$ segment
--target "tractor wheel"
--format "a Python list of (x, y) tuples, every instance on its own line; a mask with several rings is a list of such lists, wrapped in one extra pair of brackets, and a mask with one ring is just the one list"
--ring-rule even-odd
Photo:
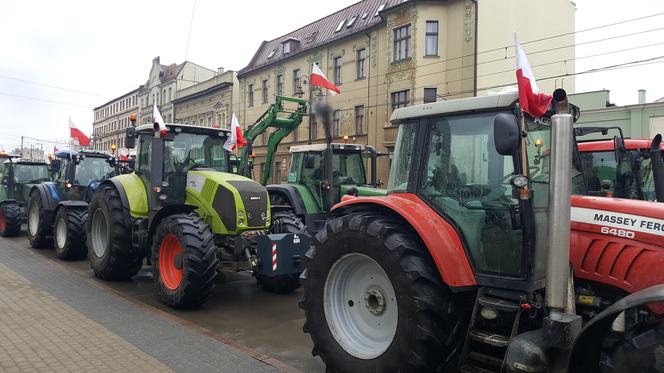
[(161, 301), (166, 305), (177, 308), (193, 308), (199, 306), (205, 302), (215, 287), (216, 268), (218, 263), (213, 236), (209, 226), (198, 216), (191, 214), (176, 214), (165, 218), (159, 223), (153, 242), (152, 255), (152, 266), (154, 283)]
[(50, 222), (46, 221), (45, 211), (43, 208), (43, 202), (40, 195), (36, 190), (31, 194), (28, 206), (27, 216), (28, 218), (28, 235), (30, 244), (32, 248), (44, 248), (48, 246), (49, 237), (51, 234), (52, 228)]
[(110, 185), (105, 185), (94, 193), (88, 209), (89, 216), (86, 226), (86, 232), (89, 261), (96, 276), (104, 280), (125, 280), (134, 276), (142, 268), (143, 254), (132, 246), (131, 235), (131, 228), (125, 224), (124, 213), (119, 194), (116, 188)]
[(4, 237), (12, 237), (16, 236), (20, 233), (21, 227), (21, 216), (20, 207), (18, 203), (5, 203), (0, 208), (0, 235)]
[[(263, 275), (257, 275), (258, 284), (262, 286), (265, 291), (280, 294), (284, 294), (292, 292), (300, 287), (299, 274), (290, 274), (286, 275), (271, 276)], [(286, 210), (276, 211), (272, 213), (272, 225), (269, 232), (270, 234), (287, 233), (298, 233), (305, 234), (306, 227), (300, 218), (297, 217), (292, 211)]]
[(54, 226), (54, 250), (57, 257), (63, 260), (77, 260), (84, 259), (87, 254), (85, 224), (87, 219), (88, 213), (86, 209), (74, 209), (60, 208), (56, 214)]
[(305, 312), (306, 321), (303, 330), (310, 334), (314, 344), (312, 354), (321, 356), (329, 372), (411, 372), (440, 371), (449, 365), (463, 340), (462, 313), (453, 294), (442, 281), (430, 255), (417, 235), (404, 227), (400, 221), (366, 212), (357, 212), (328, 221), (324, 229), (316, 235), (312, 249), (307, 253), (308, 265), (301, 277), (305, 293), (300, 303)]
[(601, 367), (600, 371), (603, 373), (632, 372), (647, 373), (659, 373), (664, 372), (664, 320), (655, 320), (650, 322), (638, 325), (630, 330), (623, 339), (618, 342), (614, 350), (609, 354), (602, 357)]

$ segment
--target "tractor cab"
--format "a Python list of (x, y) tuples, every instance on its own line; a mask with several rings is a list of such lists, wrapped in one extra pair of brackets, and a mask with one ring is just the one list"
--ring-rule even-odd
[[(331, 183), (326, 183), (324, 154), (327, 144), (318, 144), (293, 146), (289, 149), (292, 155), (288, 176), (288, 183), (300, 185), (305, 187), (319, 211), (327, 211), (332, 206), (325, 206), (325, 199), (322, 194), (328, 191), (334, 194), (334, 200), (337, 204), (343, 195), (384, 195), (386, 191), (377, 189), (375, 174), (376, 152), (373, 147), (364, 145), (347, 144), (331, 143), (333, 155), (332, 166), (333, 170), (332, 174), (333, 178)], [(372, 179), (368, 178), (365, 165), (367, 158), (371, 160), (372, 169)]]
[(27, 199), (28, 192), (31, 184), (36, 184), (50, 179), (49, 175), (48, 166), (45, 162), (33, 161), (28, 161), (18, 160), (18, 156), (0, 155), (0, 159), (5, 159), (0, 168), (0, 201), (8, 199), (23, 201)]
[[(655, 142), (651, 139), (624, 139), (621, 129), (616, 127), (620, 134), (612, 139), (605, 139), (583, 140), (582, 137), (594, 133), (601, 133), (606, 136), (607, 131), (614, 128), (592, 127), (581, 127), (574, 130), (577, 139), (580, 163), (583, 173), (574, 179), (573, 186), (575, 194), (602, 196), (612, 196), (618, 198), (645, 200), (651, 201), (656, 200), (656, 185), (655, 175), (658, 170), (653, 170), (653, 152), (652, 146)], [(660, 143), (658, 147), (660, 154), (664, 153), (664, 145)]]
[(116, 158), (108, 154), (95, 151), (84, 150), (80, 151), (67, 150), (63, 150), (54, 154), (54, 159), (51, 160), (51, 172), (53, 176), (53, 181), (61, 200), (84, 200), (89, 201), (89, 199), (99, 183), (118, 174), (116, 167)]

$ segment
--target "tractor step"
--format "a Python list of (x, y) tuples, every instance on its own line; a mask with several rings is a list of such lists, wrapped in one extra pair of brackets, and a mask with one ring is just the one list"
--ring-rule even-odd
[(517, 312), (519, 309), (519, 304), (513, 302), (508, 300), (505, 300), (487, 296), (483, 296), (478, 298), (478, 302), (480, 306), (487, 307), (491, 307), (499, 311), (508, 312)]
[(470, 365), (464, 365), (459, 368), (459, 372), (462, 373), (494, 373), (499, 371), (488, 370), (483, 368)]
[(470, 338), (474, 341), (487, 344), (492, 346), (504, 348), (508, 346), (510, 338), (506, 336), (499, 334), (478, 330), (473, 330), (469, 332)]

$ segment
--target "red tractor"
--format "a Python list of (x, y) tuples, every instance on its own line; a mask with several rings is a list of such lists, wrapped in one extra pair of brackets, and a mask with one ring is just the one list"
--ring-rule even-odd
[[(598, 197), (574, 197), (570, 213), (574, 147), (572, 123), (579, 110), (568, 104), (563, 90), (554, 91), (555, 106), (543, 117), (534, 119), (520, 113), (516, 94), (480, 97), (420, 105), (395, 110), (391, 123), (400, 125), (386, 197), (347, 198), (333, 209), (334, 216), (316, 237), (301, 278), (305, 294), (300, 304), (306, 315), (305, 329), (314, 342), (313, 354), (321, 357), (330, 372), (625, 372), (660, 372), (663, 365), (664, 325), (657, 302), (664, 300), (663, 253), (656, 225), (664, 222), (664, 206), (651, 206), (648, 211), (632, 210), (630, 214), (644, 214), (635, 222), (648, 232), (612, 228), (632, 217), (622, 216), (628, 207), (648, 202), (614, 200)], [(600, 222), (585, 222), (593, 208), (607, 211)], [(570, 214), (574, 222), (570, 231)]]

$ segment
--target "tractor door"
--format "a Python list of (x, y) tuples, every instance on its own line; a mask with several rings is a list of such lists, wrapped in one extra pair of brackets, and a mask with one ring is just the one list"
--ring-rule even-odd
[[(152, 148), (152, 138), (153, 136), (145, 134), (140, 134), (138, 137), (138, 148), (136, 158), (135, 173), (139, 176), (143, 184), (147, 196), (153, 191), (149, 190), (151, 183), (151, 170)], [(152, 209), (152, 206), (148, 207)]]
[(67, 186), (72, 184), (75, 171), (75, 163), (73, 159), (69, 157), (60, 158), (61, 162), (60, 168), (54, 177), (55, 184), (60, 196), (65, 200), (73, 199), (70, 193), (71, 187), (68, 188)]
[(11, 177), (10, 173), (11, 173), (10, 167), (11, 167), (9, 162), (3, 164), (0, 168), (0, 202), (4, 200), (9, 198), (9, 189)]

